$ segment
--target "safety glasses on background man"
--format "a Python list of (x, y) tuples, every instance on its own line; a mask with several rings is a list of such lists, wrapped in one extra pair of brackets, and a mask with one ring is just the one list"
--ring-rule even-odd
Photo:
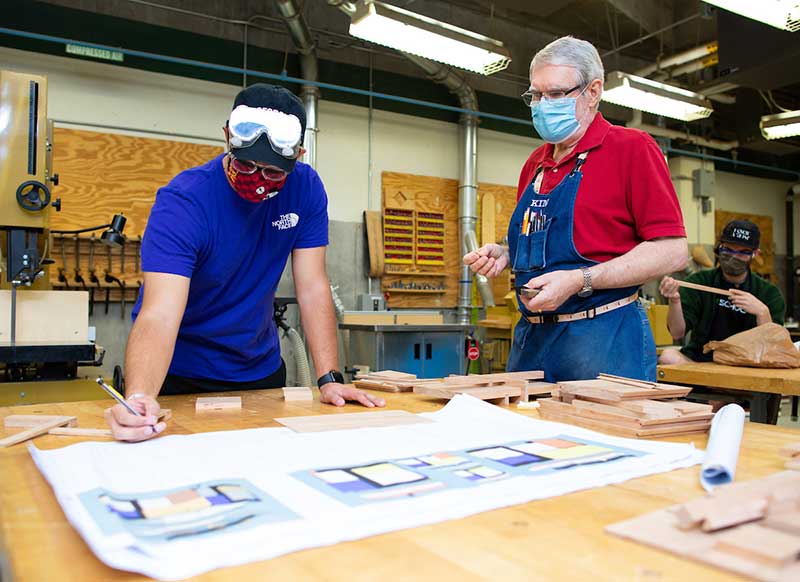
[(746, 257), (752, 257), (755, 251), (751, 250), (736, 250), (723, 245), (718, 246), (718, 251), (721, 253), (733, 255), (738, 255)]
[(277, 168), (260, 166), (253, 162), (244, 160), (237, 159), (232, 153), (229, 153), (230, 165), (236, 172), (243, 174), (250, 175), (260, 170), (262, 175), (265, 180), (279, 182), (287, 177), (287, 172)]
[(249, 107), (244, 105), (239, 105), (231, 113), (228, 124), (231, 146), (235, 148), (245, 148), (254, 144), (262, 135), (266, 135), (272, 149), (281, 156), (288, 159), (296, 158), (300, 155), (302, 136), (302, 130), (300, 120), (295, 116), (271, 109)]

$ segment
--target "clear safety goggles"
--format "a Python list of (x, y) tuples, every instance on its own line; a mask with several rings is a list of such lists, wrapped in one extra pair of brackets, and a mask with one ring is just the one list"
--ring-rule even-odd
[(253, 145), (262, 135), (266, 135), (273, 150), (282, 157), (290, 159), (298, 157), (301, 148), (302, 134), (302, 128), (299, 119), (295, 116), (271, 109), (250, 107), (243, 105), (239, 105), (231, 113), (228, 124), (231, 146), (235, 148), (244, 148)]

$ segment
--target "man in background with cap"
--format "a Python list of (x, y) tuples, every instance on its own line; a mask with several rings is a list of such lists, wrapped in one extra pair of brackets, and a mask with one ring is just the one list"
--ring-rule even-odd
[(660, 285), (660, 292), (669, 302), (667, 325), (674, 340), (681, 340), (691, 331), (690, 341), (682, 348), (668, 348), (660, 355), (659, 364), (679, 364), (694, 361), (712, 361), (713, 353), (703, 354), (703, 346), (710, 341), (723, 340), (735, 334), (769, 322), (783, 324), (785, 305), (782, 295), (777, 287), (750, 270), (750, 264), (759, 253), (760, 232), (756, 224), (746, 220), (733, 220), (724, 227), (715, 251), (718, 261), (717, 268), (702, 270), (687, 277), (685, 281), (731, 291), (731, 296), (727, 297), (693, 289), (679, 287), (675, 279), (665, 276)]
[(159, 411), (158, 395), (284, 387), (286, 374), (273, 315), (273, 302), (279, 281), (290, 255), (297, 299), (306, 336), (317, 372), (326, 372), (318, 381), (321, 401), (340, 406), (353, 399), (369, 407), (385, 405), (383, 400), (345, 385), (338, 367), (336, 324), (324, 256), (328, 241), (327, 195), (318, 174), (309, 166), (299, 161), (306, 119), (303, 103), (286, 88), (257, 83), (239, 92), (224, 131), (228, 151), (203, 165), (183, 172), (158, 191), (142, 242), (143, 287), (133, 312), (134, 321), (126, 351), (126, 399), (142, 416), (133, 415), (120, 404), (113, 407), (108, 421), (117, 440), (142, 441), (162, 432), (166, 425), (156, 422)]

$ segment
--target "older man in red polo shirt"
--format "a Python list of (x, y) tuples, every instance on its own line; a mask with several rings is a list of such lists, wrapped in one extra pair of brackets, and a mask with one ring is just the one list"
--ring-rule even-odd
[(566, 36), (547, 45), (532, 58), (529, 89), (522, 97), (530, 108), (535, 129), (547, 143), (534, 151), (522, 168), (518, 189), (518, 203), (510, 222), (508, 233), (509, 248), (491, 243), (463, 257), (473, 271), (491, 277), (510, 266), (513, 270), (521, 319), (516, 328), (507, 367), (509, 371), (543, 369), (548, 381), (592, 378), (602, 372), (655, 381), (656, 351), (646, 315), (638, 300), (638, 289), (644, 282), (684, 268), (688, 254), (682, 215), (665, 160), (654, 140), (642, 131), (611, 125), (597, 110), (603, 90), (604, 68), (595, 47), (585, 41)]

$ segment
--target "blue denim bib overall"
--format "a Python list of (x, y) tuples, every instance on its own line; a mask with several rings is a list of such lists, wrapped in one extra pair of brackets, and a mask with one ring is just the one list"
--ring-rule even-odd
[[(518, 295), (518, 307), (523, 316), (516, 326), (507, 367), (507, 371), (544, 370), (546, 382), (595, 378), (600, 372), (654, 381), (656, 372), (656, 355), (654, 339), (645, 311), (638, 301), (591, 318), (568, 322), (531, 324), (524, 316), (536, 315), (527, 310)], [(510, 220), (508, 235), (510, 258), (517, 288), (531, 279), (549, 272), (590, 267), (598, 263), (582, 256), (575, 248), (573, 237), (574, 205), (583, 174), (581, 168), (587, 156), (586, 152), (579, 155), (574, 169), (547, 195), (536, 194), (533, 180), (521, 197)], [(623, 299), (635, 293), (638, 287), (596, 290), (588, 299), (573, 295), (552, 314), (577, 313)], [(521, 232), (526, 211), (541, 216), (527, 234)]]

